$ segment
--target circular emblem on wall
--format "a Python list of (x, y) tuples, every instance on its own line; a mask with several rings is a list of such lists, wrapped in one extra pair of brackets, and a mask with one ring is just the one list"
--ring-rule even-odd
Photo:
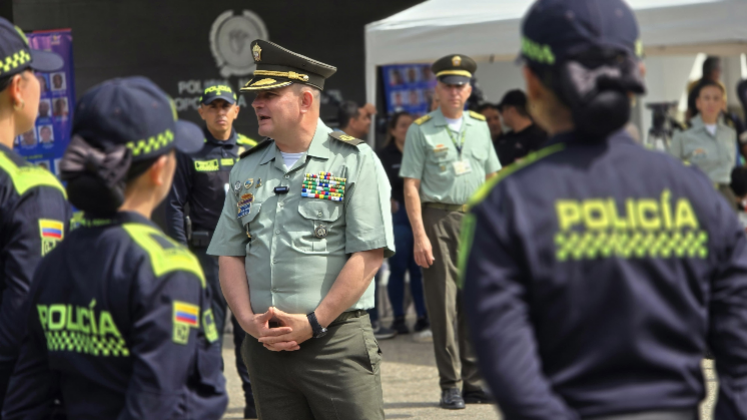
[(228, 10), (217, 17), (211, 28), (210, 37), (211, 49), (222, 76), (227, 77), (232, 75), (241, 76), (251, 73), (255, 70), (255, 65), (251, 42), (256, 39), (269, 39), (266, 27), (262, 19), (255, 13), (245, 10), (239, 15), (235, 15), (233, 11)]

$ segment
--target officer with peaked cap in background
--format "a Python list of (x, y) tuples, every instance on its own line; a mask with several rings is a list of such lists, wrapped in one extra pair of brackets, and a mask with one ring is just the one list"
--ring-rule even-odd
[(505, 418), (539, 419), (692, 420), (699, 417), (698, 409), (706, 390), (700, 363), (707, 345), (713, 352), (720, 385), (714, 420), (747, 419), (747, 239), (733, 211), (702, 172), (661, 153), (648, 151), (636, 144), (623, 129), (630, 116), (632, 95), (644, 93), (638, 26), (633, 11), (621, 0), (539, 0), (531, 7), (522, 24), (522, 53), (530, 110), (536, 121), (552, 135), (546, 147), (509, 168), (489, 183), (472, 199), (472, 208), (464, 224), (465, 302), (481, 369)]
[(18, 356), (20, 342), (25, 331), (25, 306), (34, 271), (42, 257), (52, 249), (66, 236), (71, 215), (63, 187), (50, 172), (29, 163), (12, 150), (15, 138), (33, 128), (37, 115), (40, 98), (40, 85), (32, 70), (49, 72), (58, 70), (63, 64), (63, 59), (54, 53), (32, 50), (23, 32), (5, 19), (0, 18), (0, 371), (0, 410), (2, 410), (5, 393)]
[(168, 238), (150, 220), (151, 211), (168, 195), (176, 164), (174, 149), (190, 154), (202, 147), (202, 135), (197, 125), (176, 120), (176, 110), (166, 94), (146, 78), (135, 77), (104, 82), (83, 94), (75, 110), (71, 141), (61, 162), (61, 172), (71, 203), (86, 214), (81, 227), (75, 230), (38, 265), (30, 295), (29, 333), (25, 338), (7, 397), (2, 419), (47, 419), (55, 394), (60, 389), (69, 419), (164, 419), (183, 418), (220, 419), (228, 402), (220, 366), (221, 351), (210, 304), (211, 296), (198, 261), (184, 246)]
[(255, 40), (251, 45), (257, 69), (242, 91), (257, 93), (252, 104), (259, 122), (259, 133), (270, 138), (243, 154), (231, 173), (230, 187), (221, 217), (207, 254), (219, 256), (221, 286), (229, 306), (248, 335), (241, 349), (250, 374), (259, 418), (266, 419), (384, 419), (380, 374), (381, 354), (366, 310), (374, 306), (374, 287), (371, 281), (385, 257), (392, 255), (394, 246), (389, 201), (391, 187), (377, 167), (376, 155), (365, 142), (332, 130), (319, 119), (320, 96), (326, 79), (335, 73), (336, 68), (295, 53), (267, 41)]
[(446, 409), (464, 409), (466, 403), (488, 402), (489, 398), (482, 389), (474, 355), (469, 345), (460, 294), (457, 287), (457, 254), (461, 223), (467, 200), (485, 181), (501, 169), (484, 116), (472, 111), (464, 112), (465, 104), (471, 93), (470, 79), (478, 66), (470, 57), (454, 53), (437, 60), (431, 67), (438, 80), (435, 93), (439, 101), (439, 108), (415, 121), (408, 130), (400, 173), (404, 180), (405, 203), (414, 234), (414, 258), (423, 269), (425, 298), (433, 334), (433, 341), (442, 392), (440, 406)]
[[(201, 150), (192, 154), (177, 153), (177, 167), (172, 188), (166, 201), (166, 232), (174, 239), (188, 246), (200, 262), (213, 298), (211, 305), (219, 338), (222, 343), (226, 311), (226, 302), (220, 289), (217, 258), (206, 254), (207, 248), (218, 221), (229, 186), (229, 173), (243, 151), (256, 145), (255, 141), (238, 133), (233, 127), (233, 123), (240, 113), (236, 95), (228, 85), (217, 85), (206, 88), (201, 97), (198, 111), (205, 124), (203, 128), (204, 144)], [(245, 397), (245, 418), (257, 418), (250, 383), (246, 367), (241, 360), (240, 349), (245, 334), (233, 315), (235, 360)], [(191, 231), (187, 229), (187, 216), (190, 220)], [(189, 215), (185, 212), (188, 205)]]

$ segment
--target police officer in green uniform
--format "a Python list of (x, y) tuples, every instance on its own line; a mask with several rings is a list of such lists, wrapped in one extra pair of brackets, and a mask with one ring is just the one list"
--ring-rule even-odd
[(437, 77), (436, 95), (439, 100), (439, 108), (415, 121), (408, 130), (400, 174), (404, 179), (405, 203), (415, 238), (414, 251), (415, 261), (423, 268), (425, 300), (432, 326), (434, 348), (442, 392), (440, 407), (448, 409), (463, 409), (466, 403), (487, 402), (489, 398), (482, 389), (474, 355), (469, 346), (465, 322), (461, 306), (461, 296), (457, 288), (457, 254), (461, 222), (468, 199), (486, 180), (494, 175), (501, 167), (492, 144), (489, 128), (483, 115), (473, 112), (464, 112), (464, 106), (472, 91), (469, 82), (477, 67), (475, 61), (465, 55), (451, 54), (433, 63), (432, 70)]
[(229, 194), (207, 254), (219, 256), (221, 286), (229, 306), (249, 336), (243, 342), (242, 353), (251, 378), (259, 419), (384, 419), (380, 374), (381, 355), (366, 310), (374, 306), (373, 278), (384, 258), (393, 254), (393, 238), (389, 206), (390, 186), (378, 169), (375, 154), (365, 142), (328, 128), (319, 118), (320, 95), (325, 79), (336, 73), (336, 68), (300, 55), (267, 41), (257, 40), (251, 43), (257, 70), (242, 91), (257, 92), (252, 104), (258, 118), (260, 135), (271, 137), (245, 153), (231, 172)]
[[(177, 241), (188, 246), (200, 262), (213, 298), (211, 304), (219, 337), (222, 342), (226, 315), (226, 304), (220, 289), (217, 258), (207, 255), (206, 251), (222, 210), (222, 205), (229, 187), (228, 180), (230, 172), (240, 153), (256, 145), (256, 141), (240, 134), (233, 128), (233, 123), (240, 113), (236, 95), (228, 85), (214, 85), (205, 89), (200, 99), (199, 113), (205, 124), (203, 128), (204, 142), (202, 149), (192, 154), (179, 153), (172, 188), (166, 201), (166, 233)], [(245, 407), (244, 418), (256, 418), (252, 392), (247, 371), (241, 359), (239, 350), (245, 335), (232, 315), (231, 320), (234, 330), (235, 359), (245, 397)], [(191, 231), (186, 226), (191, 226)]]

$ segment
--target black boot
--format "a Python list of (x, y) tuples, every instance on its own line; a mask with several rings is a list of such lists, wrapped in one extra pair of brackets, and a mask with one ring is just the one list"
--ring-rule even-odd
[(462, 397), (461, 392), (458, 388), (450, 388), (452, 389), (443, 390), (441, 399), (439, 404), (441, 408), (454, 410), (457, 409), (465, 409), (465, 403)]

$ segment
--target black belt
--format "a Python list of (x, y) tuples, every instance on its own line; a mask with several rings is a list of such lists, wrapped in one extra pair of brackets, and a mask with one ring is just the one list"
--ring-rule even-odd
[(191, 237), (189, 243), (194, 247), (202, 248), (205, 247), (205, 248), (209, 246), (213, 233), (212, 231), (196, 231), (191, 233)]
[(699, 417), (697, 409), (683, 409), (679, 410), (672, 410), (650, 411), (641, 412), (607, 416), (601, 416), (586, 418), (583, 419), (588, 420), (697, 420)]

